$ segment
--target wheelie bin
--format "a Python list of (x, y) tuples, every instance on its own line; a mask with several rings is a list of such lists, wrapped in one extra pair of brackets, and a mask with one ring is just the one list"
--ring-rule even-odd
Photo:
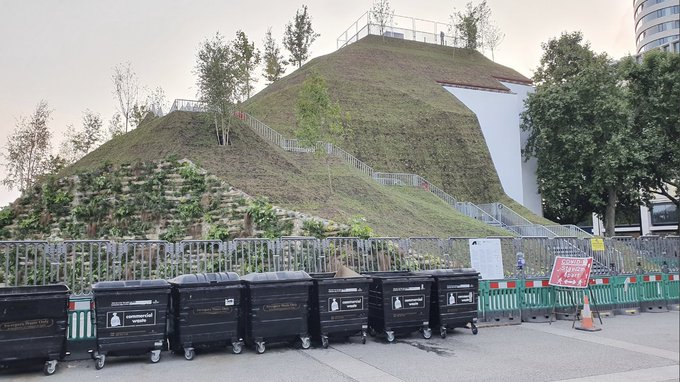
[(429, 324), (431, 288), (432, 280), (428, 275), (418, 275), (411, 272), (370, 272), (365, 274), (373, 279), (369, 292), (369, 334), (374, 335), (378, 333), (384, 333), (389, 343), (394, 342), (396, 335), (404, 335), (419, 330), (425, 339), (429, 339), (432, 333)]
[(431, 276), (434, 281), (431, 292), (430, 322), (432, 327), (438, 327), (442, 338), (446, 337), (448, 329), (469, 326), (473, 334), (477, 334), (478, 330), (476, 324), (478, 316), (479, 274), (476, 270), (468, 268), (460, 269), (442, 269), (414, 272), (420, 275)]
[(166, 341), (166, 321), (169, 303), (170, 285), (164, 280), (129, 280), (127, 281), (108, 281), (96, 283), (93, 287), (93, 292), (95, 307), (95, 322), (97, 333), (97, 346), (93, 354), (96, 369), (102, 369), (105, 365), (107, 355), (138, 355), (149, 353), (151, 362), (156, 364), (160, 359), (162, 350)]
[(44, 362), (44, 373), (51, 376), (56, 370), (57, 364), (66, 354), (66, 342), (67, 338), (69, 289), (64, 285), (47, 285), (45, 286), (33, 286), (0, 288), (0, 365), (10, 365), (26, 362)]
[(357, 334), (361, 335), (362, 343), (365, 343), (368, 326), (368, 305), (369, 289), (372, 279), (366, 276), (354, 277), (336, 277), (335, 273), (315, 273), (310, 275), (313, 279), (313, 283), (311, 303), (310, 328), (314, 337), (320, 339), (323, 347), (327, 349), (329, 342), (329, 337), (347, 337)]
[(257, 353), (261, 354), (265, 352), (265, 342), (280, 342), (299, 338), (303, 349), (309, 348), (311, 343), (308, 328), (309, 302), (312, 279), (305, 271), (285, 271), (281, 272), (251, 273), (242, 277), (246, 290), (246, 338), (249, 344), (255, 344)]
[(242, 351), (243, 340), (240, 327), (242, 282), (236, 273), (207, 273), (182, 275), (170, 280), (171, 288), (171, 310), (169, 332), (170, 348), (177, 353), (183, 351), (185, 359), (190, 360), (194, 359), (195, 347), (205, 347), (232, 346), (232, 351), (237, 354)]

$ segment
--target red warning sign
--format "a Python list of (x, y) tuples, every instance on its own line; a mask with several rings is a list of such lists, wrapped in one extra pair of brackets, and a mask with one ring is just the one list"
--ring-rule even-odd
[(585, 288), (588, 286), (588, 282), (590, 275), (593, 261), (592, 257), (585, 258), (563, 257), (555, 257), (555, 260), (549, 282), (550, 285), (570, 288)]

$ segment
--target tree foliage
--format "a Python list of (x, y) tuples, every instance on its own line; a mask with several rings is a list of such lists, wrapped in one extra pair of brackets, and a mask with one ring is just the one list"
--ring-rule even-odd
[(116, 107), (125, 122), (125, 132), (127, 133), (129, 127), (133, 109), (137, 103), (139, 88), (138, 79), (129, 62), (116, 65), (113, 70), (112, 80), (114, 87), (113, 94), (117, 101)]
[(316, 155), (325, 158), (327, 166), (330, 192), (333, 193), (330, 171), (329, 156), (326, 147), (320, 147), (319, 142), (334, 144), (342, 137), (348, 122), (348, 117), (343, 115), (339, 104), (331, 100), (325, 80), (317, 72), (313, 72), (305, 80), (299, 93), (296, 106), (296, 135), (302, 147), (314, 148)]
[(305, 4), (301, 9), (297, 10), (294, 20), (286, 25), (283, 42), (284, 47), (289, 51), (290, 55), (289, 62), (296, 63), (298, 67), (301, 67), (302, 63), (308, 59), (310, 54), (309, 46), (321, 35), (313, 31), (311, 17), (308, 13), (308, 9)]
[(238, 81), (241, 88), (239, 92), (247, 98), (250, 98), (251, 91), (254, 89), (253, 84), (258, 80), (254, 75), (255, 69), (259, 64), (261, 59), (259, 50), (255, 48), (254, 42), (251, 42), (243, 31), (239, 30), (236, 34), (236, 38), (233, 43), (233, 50), (234, 60), (238, 70)]
[(625, 92), (616, 67), (606, 55), (596, 55), (587, 45), (581, 43), (580, 34), (563, 34), (560, 38), (546, 44), (540, 67), (534, 79), (537, 83), (536, 92), (528, 97), (525, 111), (522, 116), (522, 128), (531, 133), (524, 151), (525, 158), (535, 156), (538, 161), (537, 175), (539, 182), (539, 189), (548, 213), (552, 213), (563, 222), (577, 222), (592, 211), (605, 218), (607, 235), (613, 235), (616, 209), (617, 205), (634, 204), (640, 199), (636, 184), (641, 172), (640, 142), (633, 133), (625, 100)]
[(197, 76), (197, 84), (199, 91), (199, 99), (206, 103), (208, 110), (213, 113), (217, 139), (221, 145), (230, 145), (230, 132), (236, 104), (240, 99), (242, 87), (239, 81), (239, 69), (231, 47), (218, 32), (212, 39), (207, 39), (202, 43), (197, 55), (195, 72)]
[(76, 130), (71, 124), (68, 129), (65, 135), (65, 139), (62, 145), (60, 155), (65, 161), (68, 164), (74, 163), (97, 147), (103, 139), (103, 121), (100, 114), (92, 112), (89, 109), (84, 112), (81, 130)]
[[(640, 64), (631, 56), (621, 62), (621, 71), (627, 85), (627, 97), (635, 136), (641, 143), (644, 165), (640, 186), (647, 200), (654, 194), (662, 195), (675, 204), (680, 220), (680, 55), (674, 53), (659, 51), (652, 51), (645, 54)], [(680, 233), (680, 222), (678, 232)]]
[(2, 180), (2, 184), (10, 189), (17, 189), (22, 192), (27, 189), (41, 176), (52, 170), (50, 153), (51, 149), (51, 133), (48, 126), (52, 112), (46, 101), (42, 100), (37, 105), (33, 113), (28, 117), (19, 117), (14, 131), (9, 138), (1, 155), (6, 162), (4, 163), (7, 173), (6, 178)]
[(284, 59), (283, 55), (281, 55), (280, 50), (274, 38), (272, 37), (271, 28), (268, 28), (264, 43), (264, 52), (263, 56), (264, 66), (264, 78), (270, 83), (272, 83), (280, 78), (285, 72), (285, 67), (288, 63)]
[(474, 6), (472, 2), (467, 2), (465, 10), (461, 11), (456, 11), (451, 17), (455, 32), (458, 37), (462, 42), (462, 46), (467, 49), (475, 50), (484, 46), (483, 41), (489, 21), (491, 11), (485, 0)]

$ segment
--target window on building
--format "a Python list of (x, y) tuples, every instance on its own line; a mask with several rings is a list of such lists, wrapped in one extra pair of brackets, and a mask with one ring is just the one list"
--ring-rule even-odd
[(660, 203), (652, 205), (651, 211), (651, 222), (653, 226), (672, 225), (676, 225), (678, 222), (678, 211), (676, 207), (673, 203)]

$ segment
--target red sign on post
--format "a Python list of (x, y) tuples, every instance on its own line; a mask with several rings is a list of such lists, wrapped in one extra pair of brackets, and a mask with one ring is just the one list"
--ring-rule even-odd
[(554, 265), (550, 277), (549, 284), (555, 286), (571, 288), (587, 288), (591, 271), (593, 259), (592, 257), (585, 258), (563, 257), (555, 257)]

